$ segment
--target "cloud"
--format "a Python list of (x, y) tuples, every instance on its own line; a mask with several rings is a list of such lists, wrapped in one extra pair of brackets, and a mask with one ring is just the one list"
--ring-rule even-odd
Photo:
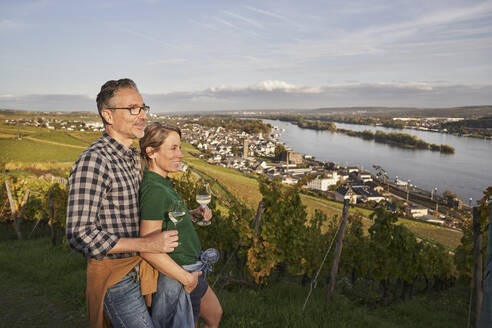
[(214, 18), (214, 20), (229, 27), (231, 27), (237, 30), (241, 30), (240, 28), (233, 24), (227, 21), (220, 18), (216, 18), (218, 17)]
[(0, 31), (11, 31), (15, 29), (19, 29), (28, 26), (28, 23), (22, 22), (22, 23), (16, 18), (11, 18), (9, 19), (0, 19)]
[[(224, 19), (217, 17), (212, 18), (217, 22), (221, 24), (225, 25), (234, 29), (235, 30), (256, 38), (259, 37), (259, 34), (253, 31), (248, 30), (244, 28), (238, 26)], [(222, 28), (214, 28), (217, 30), (224, 31), (224, 29)]]
[[(390, 107), (447, 107), (481, 105), (492, 105), (492, 85), (464, 85), (441, 82), (401, 81), (382, 83), (363, 83), (357, 82), (337, 83), (321, 86), (302, 86), (278, 80), (266, 80), (254, 84), (243, 86), (220, 85), (201, 90), (193, 91), (156, 94), (143, 94), (146, 103), (150, 105), (153, 113), (213, 110), (270, 109), (312, 109), (324, 107), (383, 106)], [(70, 111), (81, 110), (97, 112), (94, 99), (84, 95), (30, 95), (22, 96), (2, 95), (0, 99), (0, 108), (57, 111)]]
[(84, 95), (74, 95), (52, 94), (46, 95), (25, 95), (21, 96), (7, 95), (0, 96), (0, 108), (11, 109), (35, 110), (50, 111), (97, 111), (95, 101), (88, 96)]
[(147, 41), (170, 48), (175, 49), (177, 49), (180, 48), (175, 45), (165, 42), (154, 36), (150, 34), (137, 31), (137, 30), (124, 26), (119, 26), (119, 30), (120, 29), (129, 33), (141, 39), (143, 39)]
[(265, 81), (262, 81), (251, 87), (252, 89), (256, 90), (273, 91), (280, 90), (285, 92), (289, 92), (297, 89), (297, 87), (296, 86), (283, 81), (273, 80), (269, 80)]
[(269, 93), (273, 92), (282, 93), (297, 93), (301, 94), (306, 93), (315, 93), (321, 90), (318, 88), (302, 86), (298, 86), (288, 83), (284, 81), (274, 80), (265, 80), (252, 85), (247, 86), (243, 87), (237, 87), (233, 86), (221, 85), (209, 88), (204, 92), (217, 93), (236, 93), (240, 94), (254, 92), (262, 92)]
[(400, 39), (434, 27), (444, 26), (449, 30), (449, 26), (460, 22), (464, 22), (492, 16), (492, 1), (488, 1), (471, 7), (457, 8), (436, 11), (399, 23), (393, 24), (389, 24), (367, 28), (358, 32), (361, 39), (370, 38), (374, 41), (378, 38), (387, 41), (392, 41)]
[(0, 29), (7, 28), (11, 26), (13, 25), (11, 24), (13, 24), (11, 20), (7, 19), (0, 19)]
[(318, 87), (314, 86), (298, 86), (282, 81), (268, 80), (244, 87), (221, 85), (198, 91), (190, 92), (177, 92), (162, 94), (145, 95), (146, 101), (156, 108), (158, 113), (160, 107), (164, 111), (199, 110), (257, 109), (304, 108), (314, 108), (336, 106), (348, 107), (357, 106), (387, 106), (410, 107), (445, 107), (492, 104), (492, 85), (458, 85), (441, 82), (406, 82), (402, 81), (389, 83), (354, 83), (332, 84)]
[(247, 23), (251, 25), (260, 29), (264, 29), (264, 26), (260, 23), (252, 19), (230, 12), (226, 11), (221, 11), (225, 14), (231, 17), (236, 19)]
[(188, 62), (188, 60), (186, 59), (181, 59), (177, 58), (179, 59), (170, 59), (156, 60), (145, 63), (148, 65), (171, 65), (180, 64)]
[[(491, 20), (482, 20), (492, 16), (492, 0), (469, 7), (451, 8), (442, 8), (422, 13), (412, 18), (401, 20), (396, 23), (385, 23), (385, 19), (362, 28), (355, 24), (350, 30), (339, 30), (334, 33), (327, 32), (326, 36), (309, 39), (301, 38), (296, 41), (277, 46), (274, 55), (286, 57), (292, 65), (301, 65), (312, 60), (330, 57), (364, 56), (379, 57), (397, 53), (404, 46), (407, 52), (432, 55), (436, 47), (442, 45), (446, 46), (446, 51), (451, 54), (461, 53), (485, 47), (490, 44)], [(424, 48), (419, 45), (431, 44), (435, 47)]]
[(243, 7), (250, 10), (264, 15), (282, 20), (287, 21), (287, 18), (285, 17), (270, 11), (263, 10), (258, 8), (246, 5), (243, 6)]

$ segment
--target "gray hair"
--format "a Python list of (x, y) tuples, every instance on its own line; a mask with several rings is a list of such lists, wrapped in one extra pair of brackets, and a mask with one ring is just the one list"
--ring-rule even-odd
[(116, 92), (120, 89), (132, 89), (138, 91), (137, 87), (134, 81), (127, 78), (116, 80), (110, 80), (103, 84), (99, 93), (96, 99), (98, 111), (101, 118), (104, 124), (108, 126), (108, 124), (102, 115), (102, 110), (108, 106), (109, 102), (114, 96)]

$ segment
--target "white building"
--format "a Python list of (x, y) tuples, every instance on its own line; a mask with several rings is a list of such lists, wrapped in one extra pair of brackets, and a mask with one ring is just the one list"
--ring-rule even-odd
[(420, 206), (414, 205), (412, 205), (407, 208), (406, 213), (409, 216), (415, 218), (419, 218), (428, 215), (428, 209)]
[(326, 174), (327, 178), (329, 181), (329, 185), (333, 185), (338, 183), (341, 180), (343, 180), (343, 177), (339, 175), (337, 171), (331, 171), (331, 172)]
[(323, 191), (327, 191), (329, 187), (329, 186), (334, 185), (336, 184), (338, 180), (335, 181), (333, 178), (322, 178), (316, 177), (316, 178), (305, 185), (306, 188), (311, 189)]
[(103, 122), (95, 121), (88, 121), (90, 122), (86, 122), (85, 125), (90, 128), (100, 129), (104, 128), (104, 126)]
[(365, 183), (371, 181), (373, 181), (372, 176), (370, 173), (366, 172), (359, 172), (358, 176), (361, 181)]
[(288, 184), (291, 185), (295, 185), (298, 181), (298, 180), (289, 176), (285, 176), (283, 177), (282, 178), (282, 183)]

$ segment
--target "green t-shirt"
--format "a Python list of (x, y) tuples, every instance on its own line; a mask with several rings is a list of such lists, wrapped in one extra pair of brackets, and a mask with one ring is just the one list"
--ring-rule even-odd
[(181, 199), (174, 189), (171, 180), (149, 170), (145, 170), (139, 192), (140, 196), (140, 216), (141, 220), (162, 220), (162, 230), (178, 230), (179, 244), (169, 256), (179, 265), (187, 265), (196, 263), (200, 256), (201, 248), (200, 242), (190, 217), (188, 209), (183, 220), (177, 224), (176, 228), (169, 218), (168, 214), (172, 199)]

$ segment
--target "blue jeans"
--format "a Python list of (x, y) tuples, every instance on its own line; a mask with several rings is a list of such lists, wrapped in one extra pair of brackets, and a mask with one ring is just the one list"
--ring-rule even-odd
[(208, 249), (201, 254), (200, 260), (193, 264), (182, 267), (189, 272), (202, 271), (202, 275), (199, 279), (199, 283), (190, 295), (186, 293), (181, 283), (159, 272), (157, 291), (152, 297), (152, 319), (155, 327), (171, 327), (176, 328), (193, 327), (195, 322), (197, 322), (200, 310), (200, 302), (201, 298), (205, 293), (208, 287), (205, 278), (207, 273), (212, 272), (212, 267), (211, 263), (217, 262), (219, 255), (218, 251), (214, 249)]
[(119, 282), (108, 289), (104, 301), (104, 310), (110, 319), (112, 324), (116, 328), (145, 327), (154, 328), (153, 324), (143, 297), (140, 290), (140, 284), (137, 272), (133, 269)]
[(152, 297), (152, 307), (151, 311), (152, 315), (152, 319), (155, 327), (191, 328), (194, 327), (193, 310), (190, 297), (185, 291), (182, 284), (176, 280), (165, 275), (159, 272), (157, 291)]

